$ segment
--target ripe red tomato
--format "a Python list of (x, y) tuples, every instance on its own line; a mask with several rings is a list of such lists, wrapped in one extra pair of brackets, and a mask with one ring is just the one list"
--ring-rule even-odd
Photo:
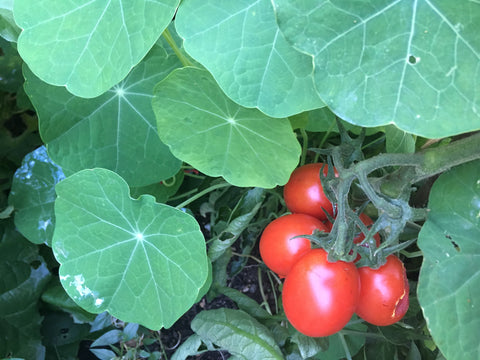
[(409, 305), (409, 285), (404, 266), (401, 260), (394, 255), (389, 255), (385, 264), (376, 270), (368, 267), (361, 267), (358, 271), (360, 279), (360, 294), (356, 311), (357, 315), (366, 321), (374, 325), (381, 326), (386, 326), (397, 322), (404, 316), (408, 309)]
[(311, 245), (310, 240), (303, 238), (292, 238), (299, 235), (311, 235), (315, 229), (326, 231), (328, 230), (320, 220), (309, 215), (301, 214), (289, 214), (278, 218), (269, 223), (264, 230), (260, 239), (259, 248), (262, 259), (269, 268), (280, 276), (285, 277), (288, 273), (295, 262), (302, 256), (311, 249)]
[(356, 308), (359, 294), (359, 279), (357, 269), (352, 262), (339, 261), (332, 263), (328, 261), (326, 251), (322, 249), (312, 249), (299, 260), (292, 268), (285, 280), (282, 295), (284, 310), (288, 320), (297, 330), (305, 335), (313, 337), (320, 337), (332, 335), (342, 329), (352, 317)]
[[(308, 214), (323, 220), (328, 219), (323, 209), (333, 216), (333, 206), (325, 195), (320, 180), (320, 171), (323, 163), (314, 163), (301, 166), (294, 170), (291, 175), (289, 180), (284, 188), (284, 197), (287, 208), (293, 213), (301, 213)], [(326, 176), (328, 167), (326, 164), (323, 173)]]
[[(359, 217), (364, 224), (368, 227), (370, 227), (374, 223), (372, 219), (367, 215), (363, 213), (359, 215)], [(353, 241), (356, 245), (360, 243), (365, 239), (365, 236), (361, 231), (360, 234), (355, 237)], [(377, 232), (373, 237), (375, 240), (377, 248), (379, 245), (380, 247), (381, 238), (380, 240), (380, 236)], [(361, 258), (360, 254), (357, 254), (357, 258), (353, 261), (356, 262)], [(369, 247), (369, 243), (366, 243), (360, 246), (367, 247)]]

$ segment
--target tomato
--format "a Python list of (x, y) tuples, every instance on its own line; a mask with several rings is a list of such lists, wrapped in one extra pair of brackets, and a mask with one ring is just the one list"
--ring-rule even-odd
[(409, 285), (404, 266), (401, 260), (394, 255), (389, 255), (384, 265), (377, 269), (373, 269), (368, 267), (361, 267), (358, 271), (360, 279), (360, 293), (356, 312), (359, 317), (374, 325), (381, 326), (385, 326), (390, 325), (398, 321), (404, 316), (408, 309), (409, 305)]
[[(308, 214), (323, 220), (328, 219), (323, 209), (333, 216), (334, 214), (333, 207), (324, 193), (320, 178), (320, 171), (323, 163), (313, 163), (304, 165), (294, 170), (291, 175), (289, 180), (284, 188), (284, 198), (287, 208), (293, 213), (301, 213)], [(323, 173), (326, 176), (328, 167), (326, 164)]]
[[(359, 215), (360, 220), (368, 227), (369, 227), (374, 224), (373, 220), (367, 215), (363, 213)], [(365, 235), (361, 232), (354, 238), (353, 243), (357, 244), (361, 243), (365, 238)], [(381, 238), (380, 240), (380, 236), (377, 232), (373, 237), (375, 240), (377, 248), (379, 245), (380, 247)], [(360, 254), (357, 254), (357, 258), (353, 261), (356, 262), (361, 258)], [(369, 243), (366, 243), (361, 245), (361, 246), (369, 248)]]
[(269, 223), (264, 230), (260, 239), (259, 247), (261, 256), (266, 265), (273, 271), (282, 277), (286, 276), (295, 262), (308, 251), (311, 249), (311, 245), (310, 240), (303, 238), (292, 238), (299, 235), (311, 235), (315, 229), (327, 231), (325, 225), (318, 219), (309, 215), (301, 214), (289, 214), (278, 218)]
[(357, 269), (352, 262), (337, 261), (333, 263), (328, 261), (326, 251), (322, 249), (312, 249), (299, 260), (292, 268), (285, 280), (282, 295), (282, 299), (285, 313), (288, 320), (297, 330), (305, 335), (313, 337), (322, 337), (331, 335), (342, 329), (352, 317), (356, 308), (359, 294), (359, 278)]

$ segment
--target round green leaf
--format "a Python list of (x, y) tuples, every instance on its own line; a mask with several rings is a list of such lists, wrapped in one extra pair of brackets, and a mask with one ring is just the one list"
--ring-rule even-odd
[(155, 47), (145, 60), (135, 67), (125, 80), (115, 86), (106, 93), (94, 99), (86, 99), (73, 96), (63, 88), (49, 85), (41, 81), (25, 66), (24, 71), (26, 79), (25, 89), (38, 113), (40, 132), (52, 159), (59, 164), (67, 175), (86, 168), (102, 167), (117, 172), (133, 187), (148, 185), (173, 176), (180, 168), (181, 162), (172, 155), (167, 146), (162, 143), (157, 134), (154, 114), (151, 106), (152, 90), (155, 84), (179, 64), (177, 57), (167, 55), (163, 49)]
[(232, 100), (246, 107), (257, 107), (263, 112), (274, 117), (285, 117), (307, 110), (324, 106), (314, 88), (312, 60), (310, 56), (300, 53), (287, 42), (276, 23), (272, 3), (268, 0), (258, 0), (254, 2), (248, 0), (219, 2), (214, 0), (190, 0), (181, 3), (175, 21), (177, 31), (184, 39), (184, 49), (211, 72), (222, 89)]
[(268, 117), (256, 109), (246, 109), (227, 98), (208, 71), (190, 67), (176, 70), (156, 86), (154, 92), (153, 108), (156, 116), (159, 134), (163, 142), (169, 146), (173, 154), (207, 175), (224, 177), (229, 183), (238, 186), (253, 186), (269, 188), (285, 184), (298, 162), (301, 149), (288, 120), (284, 118), (278, 119)]
[(95, 97), (103, 93), (124, 78), (130, 71), (147, 53), (170, 22), (180, 0), (158, 0), (112, 1), (94, 0), (85, 2), (58, 0), (15, 0), (14, 5), (15, 21), (23, 30), (18, 39), (18, 48), (22, 57), (35, 74), (44, 81), (52, 85), (65, 86), (73, 94), (83, 97)]
[(418, 243), (424, 255), (424, 259), (420, 273), (418, 289), (418, 298), (431, 333), (436, 343), (447, 359), (480, 359), (480, 350), (478, 339), (480, 332), (480, 273), (479, 269), (480, 243), (480, 160), (453, 169), (440, 177), (433, 186), (430, 194), (428, 207), (430, 211), (428, 217), (420, 233)]
[(391, 1), (387, 0), (319, 2), (315, 0), (298, 1), (288, 0), (274, 0), (279, 25), (286, 37), (299, 49), (314, 56), (316, 89), (324, 102), (341, 118), (355, 124), (365, 126), (376, 126), (394, 123), (402, 130), (426, 137), (442, 137), (474, 130), (480, 129), (480, 99), (476, 91), (480, 86), (480, 38), (477, 33), (480, 20), (480, 4), (475, 1), (456, 2), (441, 0)]
[(55, 224), (54, 209), (54, 202), (56, 197), (55, 188), (55, 184), (64, 179), (64, 175), (62, 169), (57, 165), (51, 161), (47, 154), (46, 148), (42, 146), (25, 156), (21, 166), (17, 170), (14, 175), (12, 183), (11, 191), (9, 195), (9, 204), (13, 206), (16, 212), (14, 220), (17, 228), (28, 240), (36, 244), (51, 244)]
[(164, 204), (155, 203), (153, 196), (145, 195), (136, 200), (129, 197), (129, 189), (125, 181), (116, 174), (106, 169), (82, 170), (56, 185), (57, 199), (55, 203), (56, 226), (52, 246), (55, 256), (61, 265), (59, 273), (62, 284), (72, 299), (85, 310), (94, 313), (106, 311), (123, 321), (139, 323), (151, 329), (171, 326), (178, 318), (192, 306), (208, 275), (208, 266), (204, 239), (198, 224), (192, 216)]

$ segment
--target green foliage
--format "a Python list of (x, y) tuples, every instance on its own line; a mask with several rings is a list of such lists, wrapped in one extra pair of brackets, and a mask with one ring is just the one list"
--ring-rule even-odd
[[(479, 81), (480, 49), (477, 25), (480, 21), (479, 2), (415, 1), (271, 1), (149, 0), (121, 1), (7, 0), (0, 3), (0, 307), (0, 358), (76, 359), (82, 341), (91, 341), (90, 351), (101, 359), (171, 358), (176, 360), (211, 352), (230, 353), (232, 359), (402, 359), (478, 358), (478, 276), (475, 263), (480, 229), (478, 174), (479, 145), (480, 115)], [(359, 207), (375, 219), (374, 230), (382, 232), (383, 246), (364, 248), (360, 265), (378, 266), (387, 254), (395, 251), (405, 262), (410, 283), (410, 309), (400, 323), (386, 327), (369, 326), (355, 316), (343, 330), (327, 338), (311, 339), (295, 331), (286, 320), (281, 303), (282, 280), (266, 268), (258, 254), (258, 239), (268, 222), (286, 213), (281, 187), (299, 164), (333, 160), (341, 175), (324, 183), (338, 209), (331, 238), (322, 238), (333, 254), (348, 257)]]
[[(106, 169), (82, 170), (56, 185), (57, 198), (55, 206), (56, 226), (52, 244), (55, 256), (61, 265), (59, 273), (62, 284), (72, 299), (89, 312), (98, 313), (108, 310), (112, 315), (127, 321), (138, 322), (152, 329), (171, 326), (194, 302), (208, 275), (208, 268), (204, 240), (197, 223), (190, 215), (164, 204), (155, 203), (153, 196), (145, 195), (136, 200), (129, 198), (127, 183), (116, 174)], [(76, 192), (79, 187), (82, 191)]]
[[(132, 186), (145, 186), (173, 176), (180, 169), (180, 161), (173, 156), (165, 145), (158, 138), (153, 111), (151, 106), (152, 88), (173, 69), (180, 65), (175, 57), (169, 55), (162, 49), (156, 46), (142, 62), (133, 69), (125, 79), (102, 95), (92, 99), (86, 99), (74, 96), (62, 87), (48, 85), (36, 77), (28, 68), (24, 68), (25, 82), (25, 89), (38, 113), (40, 134), (53, 161), (60, 165), (67, 175), (85, 168), (103, 167), (114, 171), (120, 175)], [(164, 70), (158, 72), (159, 67)]]
[[(300, 148), (289, 122), (285, 119), (270, 118), (256, 109), (247, 109), (240, 106), (225, 96), (212, 77), (207, 71), (191, 67), (186, 67), (173, 72), (155, 87), (153, 105), (157, 120), (159, 135), (163, 142), (169, 146), (175, 156), (182, 159), (199, 170), (211, 176), (222, 176), (230, 183), (237, 186), (256, 186), (270, 188), (286, 183), (298, 160)], [(267, 164), (276, 164), (269, 172), (264, 171)]]
[[(325, 2), (321, 6), (314, 0), (300, 2), (289, 0), (274, 0), (275, 8), (280, 29), (296, 48), (312, 56), (315, 66), (315, 84), (319, 95), (331, 109), (345, 120), (363, 126), (378, 126), (392, 122), (405, 131), (427, 137), (442, 137), (479, 129), (480, 120), (479, 102), (472, 89), (478, 87), (480, 78), (473, 73), (478, 67), (480, 48), (477, 25), (480, 20), (479, 4), (474, 2), (463, 2), (461, 8), (449, 2), (416, 1), (412, 3), (403, 1), (365, 1), (360, 4), (354, 1), (340, 2)], [(460, 122), (453, 120), (459, 117), (463, 118)]]
[[(313, 65), (310, 57), (297, 51), (286, 41), (275, 20), (275, 14), (271, 2), (267, 0), (252, 2), (248, 0), (229, 2), (195, 0), (183, 2), (178, 12), (175, 23), (178, 33), (184, 40), (185, 50), (210, 71), (219, 85), (229, 98), (245, 107), (256, 107), (270, 116), (283, 117), (324, 106), (314, 88), (313, 73)], [(282, 77), (277, 76), (281, 73)]]
[[(477, 258), (480, 254), (480, 162), (476, 161), (457, 168), (443, 175), (437, 180), (432, 188), (428, 204), (430, 211), (427, 221), (420, 232), (418, 244), (424, 255), (424, 262), (420, 273), (418, 293), (430, 330), (443, 354), (449, 359), (473, 359), (480, 356), (480, 350), (475, 335), (480, 328), (480, 311), (475, 304), (479, 296), (480, 282)], [(463, 350), (458, 352), (459, 347)]]
[(170, 22), (178, 4), (179, 0), (162, 0), (148, 1), (142, 0), (134, 2), (126, 1), (107, 3), (96, 0), (81, 5), (73, 2), (42, 0), (33, 2), (29, 0), (14, 0), (14, 20), (23, 30), (18, 39), (18, 49), (20, 54), (35, 74), (49, 84), (67, 87), (72, 93), (78, 96), (93, 98), (103, 93), (123, 79), (134, 65), (138, 64), (147, 53)]

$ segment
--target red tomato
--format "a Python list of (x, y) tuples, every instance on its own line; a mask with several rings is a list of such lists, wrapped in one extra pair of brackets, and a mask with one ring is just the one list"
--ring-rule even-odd
[(397, 322), (404, 316), (408, 309), (409, 305), (409, 285), (404, 266), (401, 260), (394, 255), (389, 255), (385, 264), (376, 270), (368, 267), (362, 267), (358, 270), (361, 288), (356, 312), (359, 317), (374, 325), (381, 326), (386, 326)]
[[(370, 227), (374, 223), (372, 219), (367, 215), (363, 213), (359, 215), (359, 217), (364, 224), (368, 227)], [(361, 231), (360, 234), (355, 237), (353, 241), (356, 245), (360, 243), (365, 239), (365, 236)], [(375, 240), (377, 248), (379, 245), (380, 247), (381, 238), (380, 240), (380, 236), (377, 232), (373, 237)], [(353, 261), (356, 262), (361, 258), (360, 254), (357, 254), (357, 258)], [(360, 246), (367, 247), (369, 247), (369, 243), (366, 243)]]
[(311, 235), (315, 229), (327, 231), (325, 225), (318, 219), (308, 215), (302, 214), (289, 214), (278, 218), (269, 223), (264, 230), (260, 239), (259, 247), (261, 256), (266, 265), (273, 271), (282, 277), (286, 276), (295, 262), (302, 256), (311, 249), (311, 245), (310, 240), (303, 238), (292, 238), (299, 235)]
[[(320, 171), (323, 163), (313, 163), (304, 165), (294, 170), (291, 175), (289, 180), (284, 188), (284, 197), (287, 208), (293, 213), (301, 213), (308, 214), (323, 220), (327, 219), (324, 209), (333, 217), (333, 206), (325, 195), (320, 180)], [(323, 173), (326, 176), (328, 167), (326, 164)]]
[(299, 260), (292, 268), (285, 280), (282, 295), (284, 310), (288, 320), (297, 330), (305, 335), (313, 337), (322, 337), (331, 335), (342, 329), (352, 317), (356, 308), (359, 294), (359, 279), (357, 269), (352, 262), (339, 261), (332, 263), (328, 261), (326, 251), (322, 249), (312, 249)]

